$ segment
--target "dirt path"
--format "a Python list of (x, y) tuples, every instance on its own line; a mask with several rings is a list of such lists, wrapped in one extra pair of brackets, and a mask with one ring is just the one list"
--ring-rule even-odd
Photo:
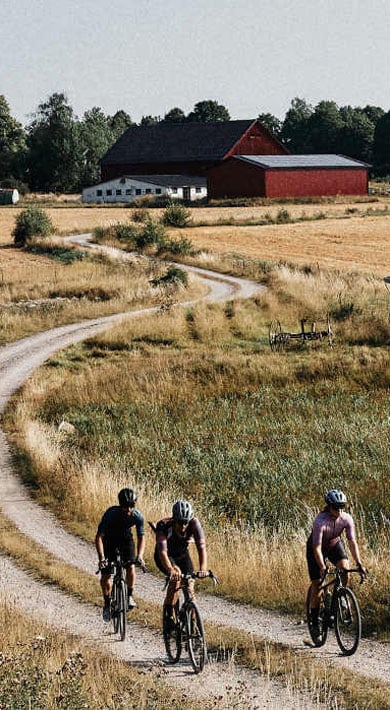
[[(1, 510), (16, 524), (19, 529), (65, 562), (94, 575), (96, 567), (96, 554), (92, 546), (63, 530), (53, 515), (34, 503), (20, 482), (13, 468), (12, 457), (3, 431), (0, 428), (0, 470)], [(319, 705), (302, 695), (294, 695), (279, 684), (242, 668), (218, 663), (210, 665), (200, 679), (189, 673), (187, 666), (166, 667), (167, 681), (180, 684), (193, 693), (219, 696), (223, 707), (229, 693), (239, 693), (235, 708), (265, 708), (278, 707), (282, 704), (287, 708), (313, 708)], [(22, 340), (0, 349), (0, 416), (9, 398), (23, 383), (28, 376), (57, 350), (96, 334), (123, 317), (135, 317), (152, 312), (157, 309), (143, 309), (130, 314), (112, 316), (57, 328)], [(48, 620), (95, 642), (101, 638), (103, 632), (97, 609), (83, 605), (50, 587), (34, 582), (5, 558), (0, 558), (1, 584), (11, 587), (16, 602), (28, 612), (45, 616)], [(304, 657), (308, 652), (304, 644), (307, 634), (301, 620), (292, 619), (202, 594), (200, 603), (204, 619), (218, 623), (223, 619), (227, 625), (288, 645)], [(369, 677), (390, 681), (390, 646), (363, 640), (359, 653), (348, 659), (339, 656), (334, 644), (331, 640), (325, 648), (309, 651), (328, 663), (339, 664)], [(134, 634), (138, 642), (119, 644), (107, 635), (107, 648), (110, 652), (123, 654), (130, 661), (151, 666), (164, 664), (160, 637), (146, 629), (136, 628)], [(210, 289), (207, 299), (216, 300), (253, 295), (254, 285), (241, 279), (219, 278), (215, 281), (209, 272), (205, 276)], [(137, 594), (141, 597), (159, 604), (162, 600), (162, 582), (149, 574), (138, 576)], [(23, 586), (36, 584), (36, 593), (26, 596), (18, 595), (19, 582)]]

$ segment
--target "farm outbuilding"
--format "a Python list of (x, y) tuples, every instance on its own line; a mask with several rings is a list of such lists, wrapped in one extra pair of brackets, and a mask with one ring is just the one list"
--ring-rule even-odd
[(259, 121), (251, 119), (221, 122), (176, 124), (162, 122), (147, 126), (130, 126), (101, 160), (101, 180), (105, 181), (125, 175), (189, 175), (204, 176), (209, 168), (220, 164), (232, 155), (250, 154), (285, 155), (289, 152)]
[(19, 201), (19, 193), (17, 189), (9, 188), (0, 188), (0, 205), (4, 205), (17, 204)]
[(248, 155), (236, 155), (226, 160), (221, 164), (208, 169), (208, 199), (217, 199), (240, 197), (257, 197), (280, 198), (332, 196), (339, 195), (368, 195), (368, 171), (371, 166), (366, 163), (335, 154), (301, 155)]
[(83, 189), (82, 196), (82, 203), (111, 203), (130, 202), (141, 197), (148, 196), (156, 197), (165, 196), (169, 198), (190, 201), (201, 199), (207, 197), (207, 180), (204, 176), (184, 175), (126, 175)]

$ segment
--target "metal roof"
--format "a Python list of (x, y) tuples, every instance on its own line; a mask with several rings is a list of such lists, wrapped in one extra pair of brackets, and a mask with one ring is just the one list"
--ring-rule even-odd
[(102, 165), (110, 164), (170, 162), (180, 162), (188, 160), (222, 160), (227, 153), (256, 121), (256, 119), (238, 120), (220, 122), (175, 124), (162, 122), (148, 126), (130, 126), (125, 132), (107, 152), (100, 161)]
[(240, 155), (232, 156), (236, 159), (242, 160), (266, 169), (290, 169), (343, 168), (370, 168), (371, 165), (342, 155), (334, 154), (310, 154), (306, 155)]
[(207, 181), (206, 177), (189, 175), (174, 175), (154, 174), (152, 175), (124, 175), (124, 177), (129, 180), (148, 183), (159, 186), (171, 187), (192, 186), (207, 187)]

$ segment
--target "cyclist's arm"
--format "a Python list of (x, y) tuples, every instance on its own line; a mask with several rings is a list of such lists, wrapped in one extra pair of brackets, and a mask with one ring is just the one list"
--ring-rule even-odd
[(145, 536), (143, 535), (137, 537), (137, 557), (141, 560), (143, 560), (144, 556), (145, 546)]
[(361, 561), (359, 548), (357, 543), (355, 539), (348, 539), (347, 542), (352, 555), (358, 567), (361, 567), (364, 571), (364, 568)]
[(313, 550), (314, 556), (320, 570), (321, 576), (321, 577), (325, 574), (326, 567), (323, 555), (322, 553), (321, 544), (318, 544), (313, 546)]
[(102, 561), (104, 558), (104, 548), (103, 543), (104, 533), (98, 531), (96, 535), (95, 542), (96, 549), (98, 554), (99, 561)]

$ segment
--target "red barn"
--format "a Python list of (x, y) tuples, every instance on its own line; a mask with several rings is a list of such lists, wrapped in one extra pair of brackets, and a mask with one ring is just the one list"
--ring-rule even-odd
[(207, 174), (209, 199), (219, 199), (235, 197), (264, 197), (273, 198), (346, 195), (366, 195), (368, 191), (368, 172), (371, 165), (340, 155), (326, 154), (316, 155), (236, 155), (226, 160), (221, 164), (210, 168)]
[(236, 155), (286, 155), (289, 151), (257, 120), (237, 120), (233, 121), (206, 123), (189, 123), (175, 124), (162, 122), (147, 126), (130, 126), (126, 131), (103, 157), (101, 161), (101, 180), (105, 181), (125, 175), (181, 174), (203, 176), (209, 168), (219, 165), (230, 157)]

